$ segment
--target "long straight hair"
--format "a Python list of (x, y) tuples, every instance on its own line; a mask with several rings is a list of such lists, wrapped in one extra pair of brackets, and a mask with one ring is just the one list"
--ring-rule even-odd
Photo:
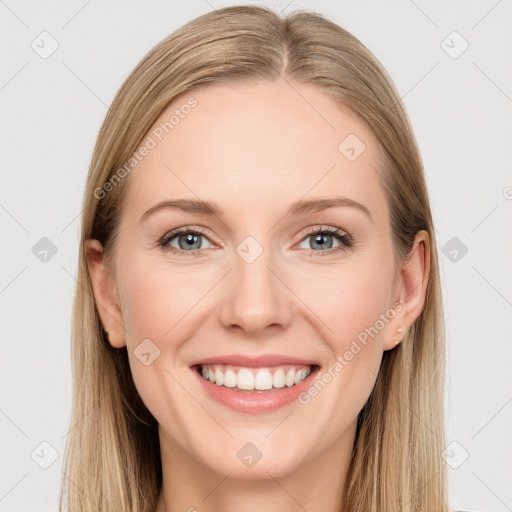
[[(125, 346), (116, 350), (109, 345), (97, 312), (85, 257), (84, 242), (92, 238), (102, 242), (106, 257), (112, 256), (112, 243), (116, 237), (127, 179), (114, 181), (164, 109), (180, 96), (186, 99), (195, 89), (217, 83), (240, 83), (251, 80), (276, 81), (282, 77), (291, 83), (314, 84), (338, 103), (351, 109), (366, 123), (378, 141), (381, 157), (380, 179), (388, 201), (395, 260), (398, 266), (408, 255), (418, 230), (429, 232), (431, 273), (427, 284), (425, 306), (400, 345), (383, 353), (380, 371), (368, 401), (359, 413), (356, 437), (344, 486), (343, 509), (353, 512), (418, 511), (443, 512), (448, 511), (445, 463), (441, 457), (445, 445), (443, 410), (445, 339), (435, 234), (421, 159), (410, 122), (393, 82), (377, 59), (356, 37), (322, 15), (300, 9), (281, 17), (267, 8), (252, 6), (231, 6), (197, 17), (160, 42), (143, 58), (121, 86), (100, 129), (92, 157), (84, 199), (76, 293), (74, 303), (72, 334), (73, 386), (71, 428), (67, 438), (59, 510), (117, 512), (154, 511), (163, 482), (157, 422), (141, 400), (132, 378)], [(104, 184), (111, 183), (107, 194)]]

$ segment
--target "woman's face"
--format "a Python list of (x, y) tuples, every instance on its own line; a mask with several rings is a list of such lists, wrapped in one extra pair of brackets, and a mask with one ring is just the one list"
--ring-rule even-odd
[[(148, 134), (156, 144), (126, 178), (128, 183), (112, 270), (91, 257), (90, 269), (103, 322), (115, 347), (127, 346), (133, 378), (141, 397), (158, 422), (162, 448), (181, 461), (188, 460), (225, 476), (256, 479), (284, 475), (330, 451), (345, 450), (353, 445), (357, 416), (372, 391), (384, 350), (393, 349), (398, 327), (408, 328), (421, 309), (421, 255), (410, 267), (410, 275), (394, 272), (389, 212), (379, 175), (377, 143), (365, 124), (314, 86), (278, 81), (231, 86), (213, 85), (178, 99), (163, 113)], [(193, 108), (180, 109), (192, 96), (197, 103)], [(174, 114), (173, 124), (164, 125)]]

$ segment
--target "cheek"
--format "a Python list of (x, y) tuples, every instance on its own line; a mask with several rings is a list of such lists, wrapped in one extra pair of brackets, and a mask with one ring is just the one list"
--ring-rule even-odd
[[(194, 309), (207, 290), (206, 283), (210, 282), (204, 273), (194, 272), (191, 266), (173, 267), (166, 265), (165, 261), (156, 262), (142, 256), (131, 260), (120, 266), (119, 278), (123, 317), (129, 336), (130, 344), (136, 344), (145, 338), (155, 339), (155, 343), (161, 343), (165, 340), (175, 336), (190, 320), (194, 315)], [(180, 322), (186, 316), (187, 322)]]
[[(158, 420), (162, 410), (175, 410), (179, 401), (187, 398), (179, 382), (188, 377), (184, 372), (188, 371), (180, 349), (183, 344), (194, 335), (201, 323), (199, 316), (206, 304), (205, 295), (218, 278), (213, 268), (200, 270), (191, 265), (172, 266), (161, 257), (156, 262), (145, 254), (132, 252), (131, 258), (119, 259), (117, 269), (118, 284), (123, 318), (126, 332), (126, 343), (133, 377), (137, 388), (147, 407)], [(147, 366), (136, 356), (149, 351), (149, 359), (154, 361)]]
[(324, 325), (326, 340), (330, 340), (331, 348), (338, 354), (342, 353), (347, 350), (350, 342), (358, 337), (363, 338), (370, 328), (376, 324), (380, 333), (384, 325), (378, 319), (385, 314), (390, 305), (391, 271), (386, 271), (387, 266), (379, 264), (366, 264), (364, 265), (349, 265), (333, 269), (323, 269), (320, 275), (301, 279), (303, 284), (298, 286), (307, 286), (300, 294), (305, 300), (306, 305), (318, 316), (320, 322)]
[[(186, 377), (179, 351), (182, 341), (192, 334), (194, 307), (206, 291), (200, 286), (204, 280), (196, 273), (195, 280), (192, 276), (192, 267), (172, 268), (163, 261), (154, 262), (144, 254), (136, 255), (132, 252), (133, 256), (119, 263), (117, 268), (118, 282), (123, 318), (125, 324), (127, 348), (131, 370), (136, 387), (144, 403), (159, 423), (165, 424), (184, 442), (180, 436), (187, 432), (187, 425), (180, 414), (168, 414), (169, 411), (178, 411), (183, 403), (190, 401), (190, 397), (180, 384)], [(149, 364), (145, 364), (141, 354), (149, 352)]]
[(374, 386), (383, 355), (381, 341), (383, 327), (387, 324), (380, 320), (389, 306), (389, 291), (391, 284), (391, 272), (386, 272), (386, 266), (382, 264), (370, 265), (368, 259), (364, 265), (348, 265), (328, 272), (329, 279), (307, 279), (308, 290), (304, 289), (299, 293), (308, 297), (307, 305), (320, 317), (316, 324), (323, 334), (331, 356), (328, 367), (322, 369), (317, 379), (299, 398), (299, 403), (304, 406), (304, 410), (314, 416), (330, 418), (328, 425), (322, 424), (312, 425), (312, 434), (317, 435), (322, 440), (317, 447), (319, 451), (335, 440), (341, 431), (354, 421), (369, 397)]

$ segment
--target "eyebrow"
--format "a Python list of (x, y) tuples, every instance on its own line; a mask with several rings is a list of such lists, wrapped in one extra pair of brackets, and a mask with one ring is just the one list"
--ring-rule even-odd
[[(371, 214), (368, 208), (362, 204), (349, 198), (341, 197), (335, 198), (328, 198), (308, 200), (302, 200), (292, 203), (286, 215), (296, 215), (319, 212), (329, 208), (338, 207), (350, 207), (355, 208), (364, 213), (373, 222)], [(176, 200), (164, 200), (154, 205), (143, 214), (140, 220), (142, 221), (158, 211), (168, 209), (177, 209), (183, 211), (208, 215), (222, 217), (223, 211), (219, 206), (212, 202), (200, 200), (188, 199), (178, 199)]]

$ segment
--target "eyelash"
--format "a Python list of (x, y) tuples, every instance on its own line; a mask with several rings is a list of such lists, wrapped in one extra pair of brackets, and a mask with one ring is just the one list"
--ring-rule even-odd
[[(311, 253), (323, 256), (328, 255), (349, 249), (354, 245), (353, 239), (347, 232), (337, 228), (331, 227), (321, 227), (307, 232), (301, 240), (301, 242), (311, 236), (314, 236), (320, 234), (327, 234), (331, 235), (338, 240), (341, 244), (340, 246), (323, 251), (307, 250)], [(173, 239), (181, 234), (191, 234), (200, 235), (208, 238), (205, 232), (198, 228), (191, 229), (187, 227), (179, 228), (165, 235), (158, 243), (162, 250), (167, 251), (173, 254), (182, 255), (184, 253), (188, 255), (195, 256), (205, 249), (199, 249), (191, 251), (186, 251), (167, 245)]]

